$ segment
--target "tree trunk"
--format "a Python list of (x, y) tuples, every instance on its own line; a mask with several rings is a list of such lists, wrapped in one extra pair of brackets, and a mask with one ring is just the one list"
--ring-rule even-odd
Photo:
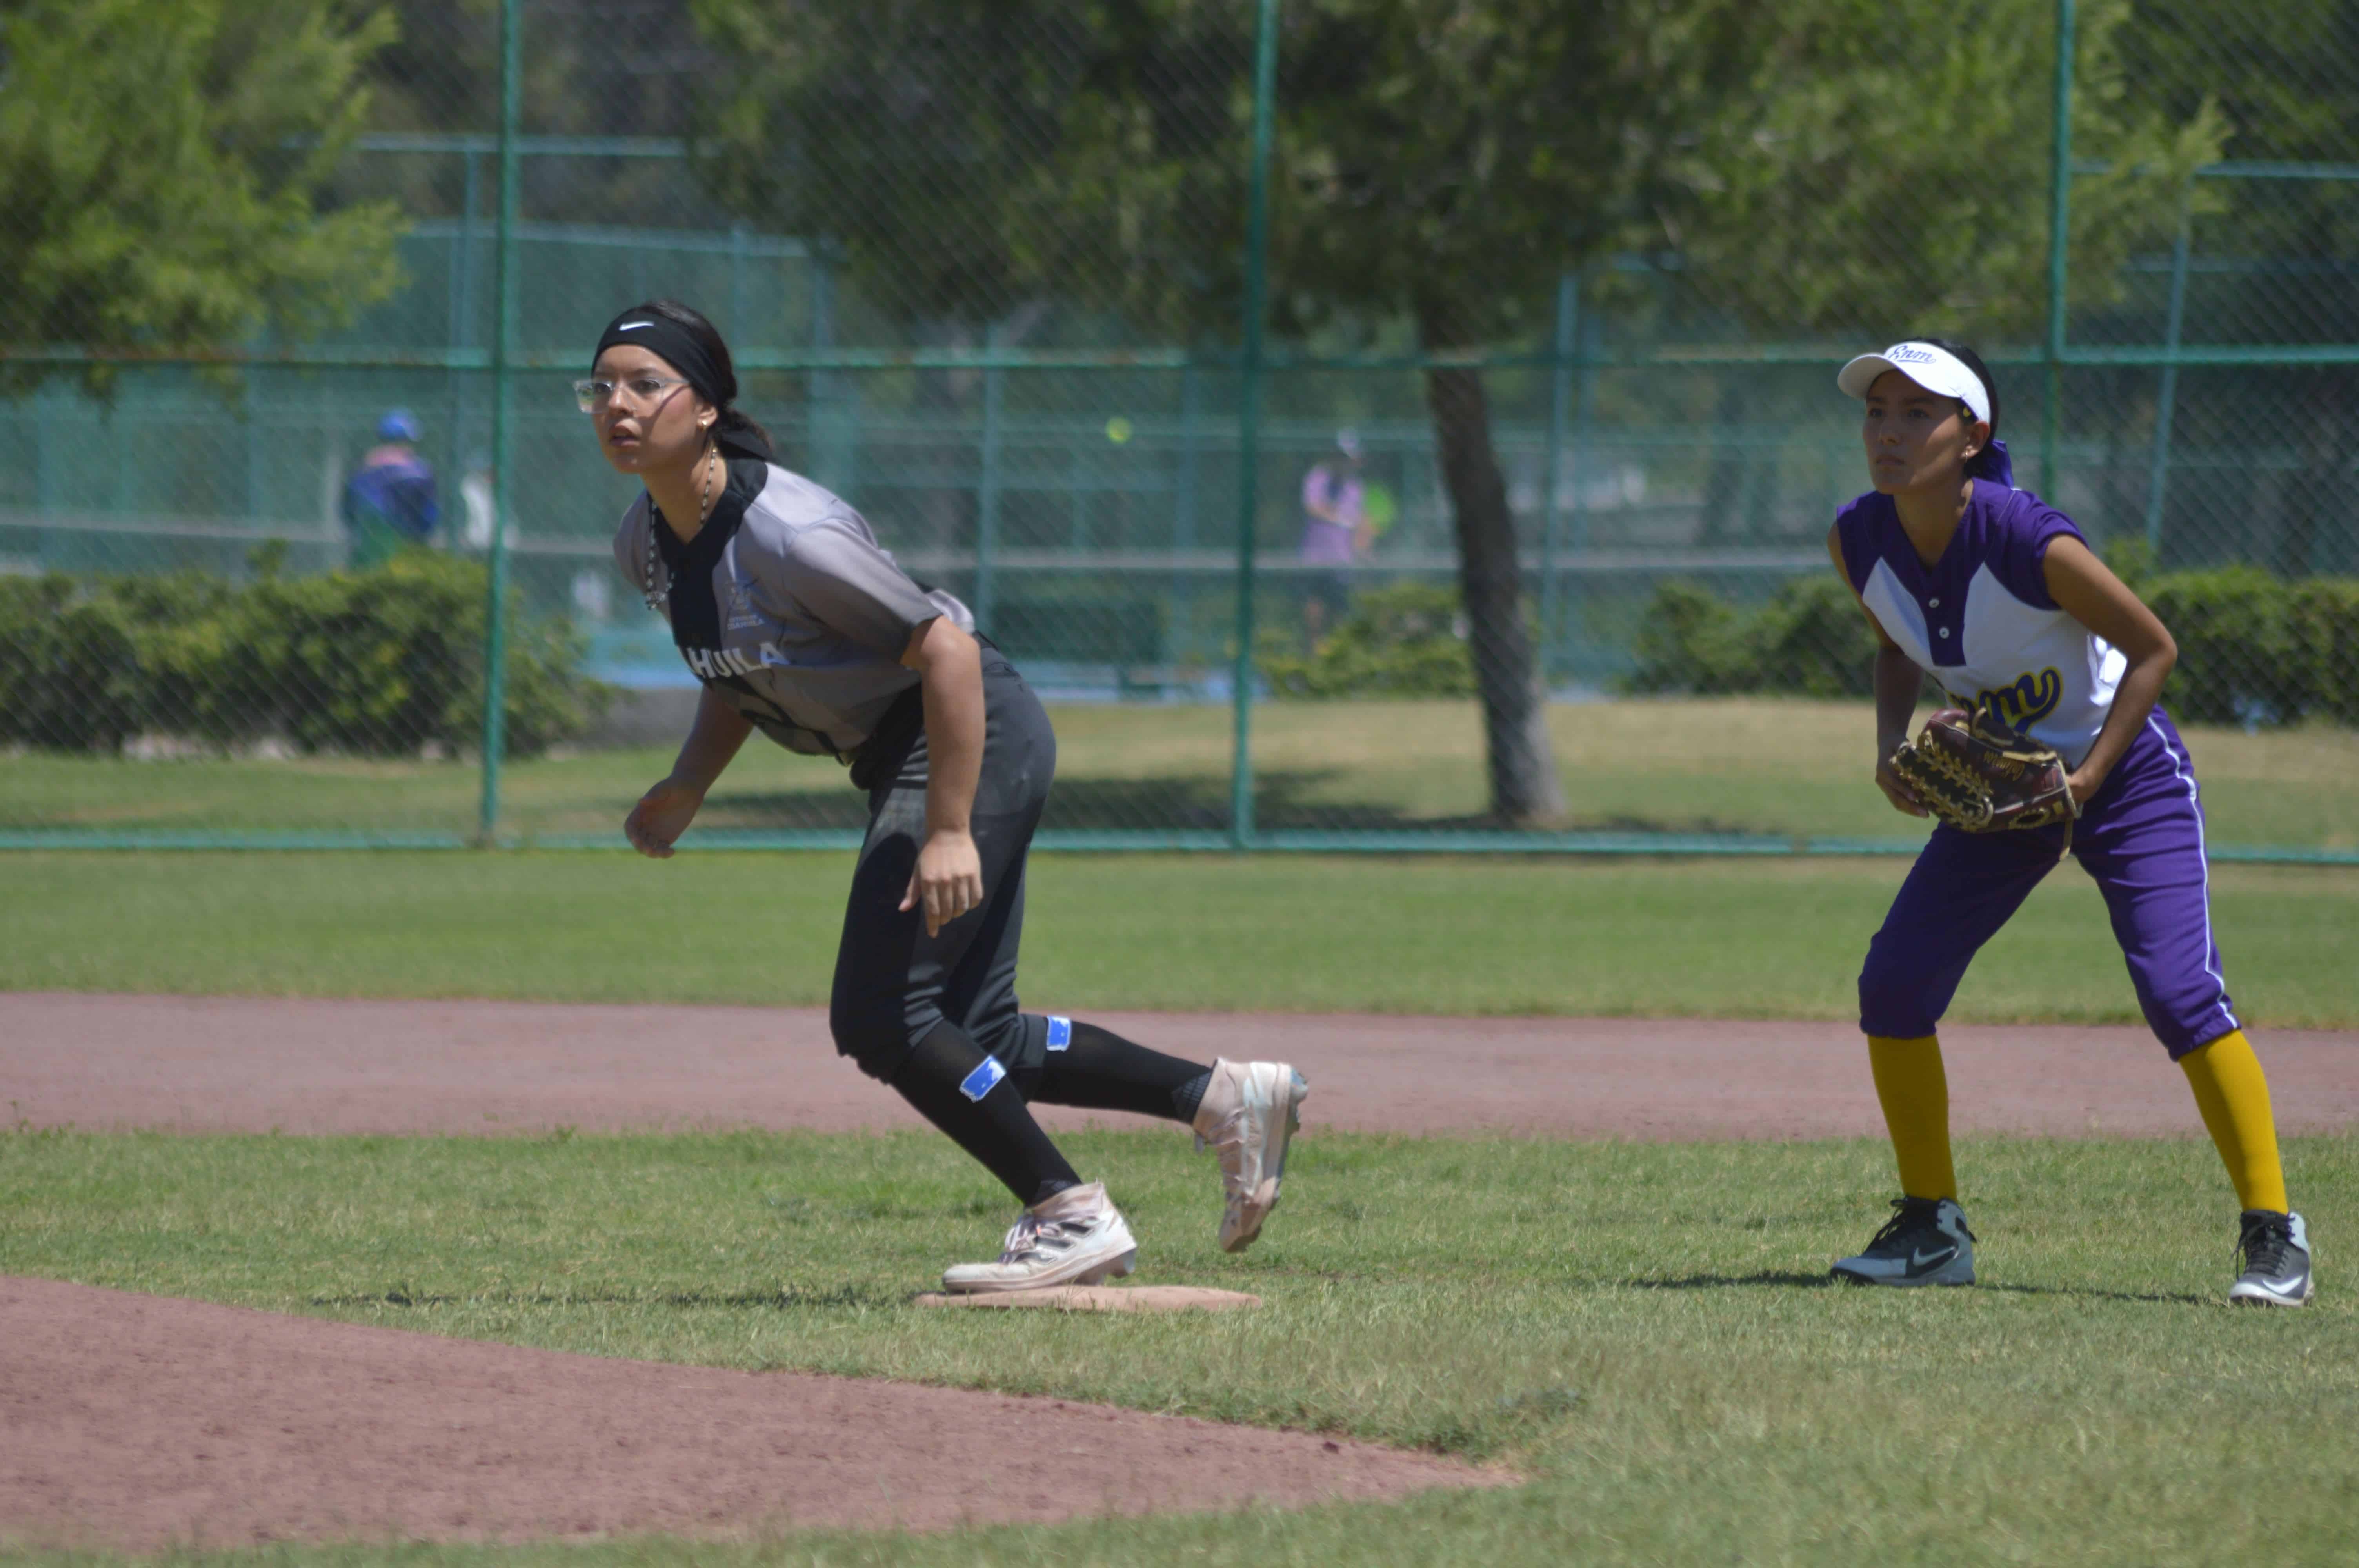
[[(1524, 619), (1519, 559), (1505, 481), (1490, 434), (1486, 395), (1479, 370), (1431, 369), (1425, 373), (1442, 478), (1451, 501), (1460, 560), (1460, 579), (1485, 733), (1492, 814), (1508, 824), (1538, 826), (1564, 816), (1565, 803), (1549, 741), (1532, 643)], [(1450, 346), (1434, 330), (1430, 312), (1419, 312), (1428, 349)]]

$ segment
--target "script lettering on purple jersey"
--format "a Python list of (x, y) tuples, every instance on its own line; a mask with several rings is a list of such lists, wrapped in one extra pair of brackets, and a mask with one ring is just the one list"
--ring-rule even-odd
[(2064, 697), (2064, 684), (2060, 669), (2051, 665), (2035, 673), (2027, 671), (2006, 685), (1981, 690), (1971, 703), (1961, 702), (1960, 706), (1978, 708), (2017, 730), (2027, 732), (2034, 724), (2054, 713)]
[(2057, 536), (2081, 537), (2072, 522), (2029, 493), (1976, 480), (1952, 536), (1935, 562), (1924, 562), (1902, 525), (1891, 498), (1871, 492), (1838, 512), (1838, 539), (1847, 577), (1886, 636), (1940, 684), (1959, 708), (1983, 710), (2079, 764), (2101, 730), (2127, 660), (2055, 604), (2045, 587), (2043, 563), (2046, 546)]

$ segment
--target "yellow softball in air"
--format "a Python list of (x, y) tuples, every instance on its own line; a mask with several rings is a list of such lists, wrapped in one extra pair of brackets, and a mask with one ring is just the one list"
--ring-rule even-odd
[(1134, 433), (1134, 426), (1126, 417), (1116, 416), (1109, 418), (1104, 427), (1106, 438), (1112, 443), (1117, 445), (1127, 444)]

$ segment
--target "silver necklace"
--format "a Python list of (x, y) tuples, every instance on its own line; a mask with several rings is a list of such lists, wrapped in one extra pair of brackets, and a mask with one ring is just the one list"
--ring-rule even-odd
[[(672, 580), (669, 570), (665, 571), (660, 587), (657, 581), (660, 560), (656, 529), (665, 525), (651, 498), (643, 579), (643, 600), (649, 611), (662, 611), (670, 595)], [(700, 525), (710, 514), (714, 470), (719, 466), (717, 443), (708, 449), (700, 490)]]

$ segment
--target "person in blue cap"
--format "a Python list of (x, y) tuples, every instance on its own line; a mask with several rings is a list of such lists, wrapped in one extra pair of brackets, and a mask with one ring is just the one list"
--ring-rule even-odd
[(356, 569), (377, 566), (406, 548), (429, 546), (440, 516), (435, 472), (416, 450), (422, 433), (417, 420), (406, 408), (388, 409), (375, 427), (376, 442), (344, 484), (341, 513), (352, 543), (348, 564)]

